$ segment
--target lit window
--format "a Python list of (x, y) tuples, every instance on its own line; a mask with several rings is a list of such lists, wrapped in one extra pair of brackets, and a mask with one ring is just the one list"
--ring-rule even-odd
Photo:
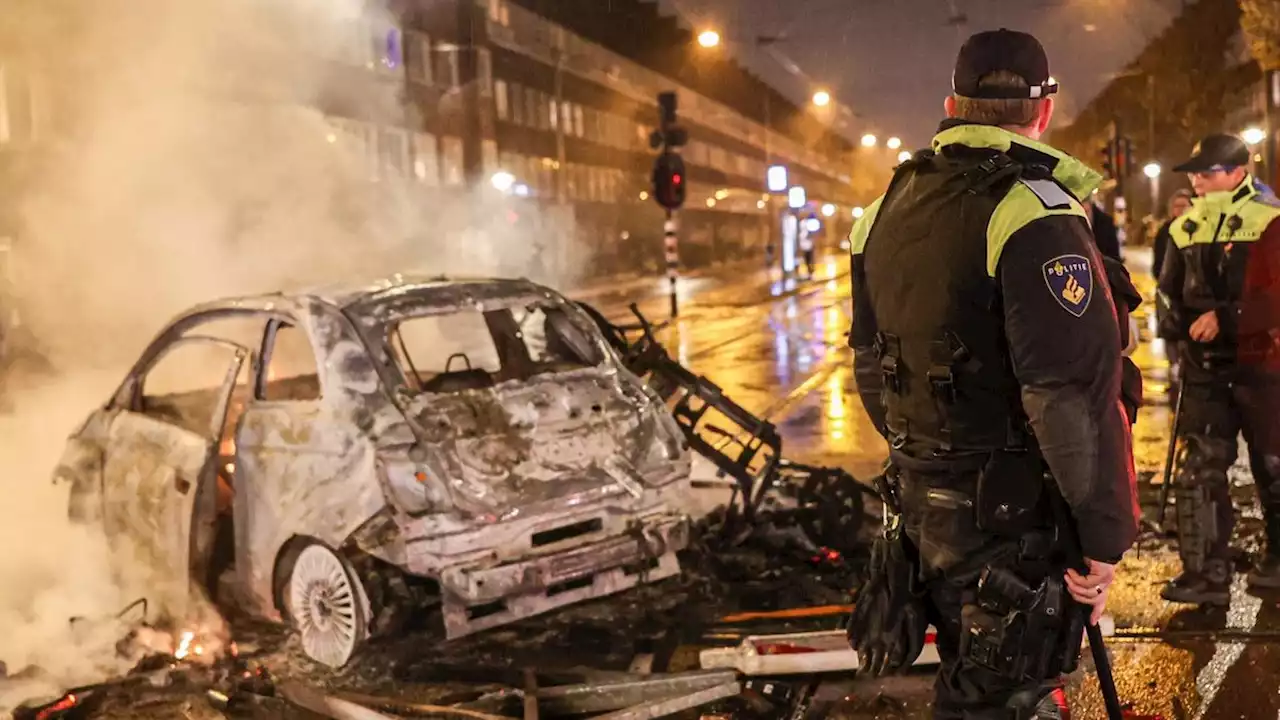
[(443, 179), (445, 184), (451, 186), (458, 186), (464, 183), (463, 161), (463, 143), (461, 139), (456, 137), (445, 137), (442, 141), (442, 159)]
[(508, 95), (506, 82), (502, 80), (496, 80), (494, 83), (494, 89), (495, 107), (496, 115), (499, 120), (508, 120)]
[(428, 85), (432, 84), (432, 54), (429, 36), (415, 32), (408, 32), (405, 37), (405, 58), (409, 80)]
[(585, 125), (584, 110), (582, 106), (578, 105), (574, 105), (573, 109), (574, 121), (574, 134), (580, 138), (585, 136)]
[(414, 175), (417, 180), (432, 187), (439, 185), (440, 173), (436, 145), (436, 139), (433, 135), (422, 133), (415, 133), (413, 140), (414, 164)]
[(550, 129), (557, 129), (559, 117), (557, 100), (553, 99), (549, 99), (549, 112), (548, 116)]

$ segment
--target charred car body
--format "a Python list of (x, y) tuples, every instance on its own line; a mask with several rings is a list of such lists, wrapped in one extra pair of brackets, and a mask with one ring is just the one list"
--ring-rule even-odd
[(372, 287), (237, 299), (197, 307), (177, 318), (149, 345), (116, 392), (71, 438), (56, 475), (71, 486), (71, 517), (102, 524), (109, 539), (135, 553), (164, 580), (175, 579), (180, 589), (164, 604), (181, 605), (191, 585), (202, 585), (255, 616), (290, 620), (300, 631), (305, 652), (325, 664), (342, 665), (389, 611), (390, 599), (407, 584), (437, 590), (447, 635), (459, 636), (679, 573), (675, 552), (687, 545), (689, 521), (682, 510), (691, 472), (687, 442), (658, 397), (624, 367), (587, 313), (551, 290), (525, 281), (397, 278)]

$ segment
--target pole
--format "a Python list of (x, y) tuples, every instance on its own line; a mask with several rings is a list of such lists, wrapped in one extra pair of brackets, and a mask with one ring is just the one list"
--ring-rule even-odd
[[(1162, 533), (1173, 480), (1177, 443), (1180, 430), (1180, 425), (1182, 404), (1185, 387), (1185, 378), (1180, 378), (1178, 392), (1174, 407), (1174, 414), (1170, 438), (1167, 450), (1163, 481), (1160, 493), (1160, 504), (1158, 514), (1157, 525)], [(1169, 371), (1172, 372), (1172, 363)]]
[(664, 250), (670, 294), (670, 312), (673, 319), (678, 316), (678, 303), (677, 290), (678, 268), (678, 226), (675, 212), (671, 209), (667, 209), (664, 224)]
[(565, 202), (565, 176), (567, 171), (566, 162), (564, 121), (565, 117), (563, 110), (563, 68), (564, 62), (562, 49), (557, 44), (553, 49), (555, 63), (554, 82), (555, 104), (555, 111), (557, 115), (555, 119), (557, 161), (555, 191), (557, 205)]

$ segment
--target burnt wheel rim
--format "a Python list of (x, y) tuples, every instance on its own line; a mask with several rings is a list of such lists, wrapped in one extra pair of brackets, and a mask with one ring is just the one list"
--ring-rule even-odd
[(304, 653), (318, 662), (334, 667), (344, 666), (354, 653), (360, 639), (362, 621), (357, 593), (352, 576), (338, 556), (322, 545), (311, 545), (302, 551), (296, 561), (291, 575), (289, 605), (293, 618), (301, 637)]

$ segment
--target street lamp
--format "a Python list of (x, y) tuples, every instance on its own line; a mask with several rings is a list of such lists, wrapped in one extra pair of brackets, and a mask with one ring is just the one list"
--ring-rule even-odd
[(498, 171), (493, 174), (491, 178), (491, 183), (495, 189), (504, 193), (509, 192), (515, 183), (515, 178), (511, 173), (504, 171)]
[(895, 150), (901, 147), (902, 142), (900, 138), (896, 137), (890, 137), (886, 143), (887, 147), (892, 150)]
[(815, 105), (819, 107), (826, 107), (831, 101), (831, 95), (826, 90), (818, 90), (813, 95), (812, 100)]
[(1257, 127), (1250, 127), (1242, 132), (1241, 136), (1244, 141), (1250, 145), (1255, 145), (1266, 139), (1266, 131)]
[(826, 217), (830, 217), (835, 214), (836, 208), (834, 204), (830, 203), (825, 203), (821, 209), (822, 214)]
[(705, 48), (712, 48), (718, 46), (721, 40), (719, 33), (713, 30), (707, 29), (698, 34), (697, 40), (700, 45)]
[(852, 209), (852, 217), (856, 219), (860, 218), (864, 215), (865, 211), (863, 207), (857, 206)]
[(868, 148), (873, 147), (877, 144), (877, 137), (873, 134), (868, 133), (861, 137), (861, 145)]
[(899, 153), (897, 158), (899, 163), (905, 162), (912, 157), (912, 152), (904, 150)]
[(1160, 164), (1154, 161), (1146, 164), (1143, 168), (1143, 173), (1150, 179), (1151, 191), (1151, 203), (1152, 201), (1151, 214), (1154, 218), (1157, 214), (1159, 205), (1159, 178), (1163, 169)]

